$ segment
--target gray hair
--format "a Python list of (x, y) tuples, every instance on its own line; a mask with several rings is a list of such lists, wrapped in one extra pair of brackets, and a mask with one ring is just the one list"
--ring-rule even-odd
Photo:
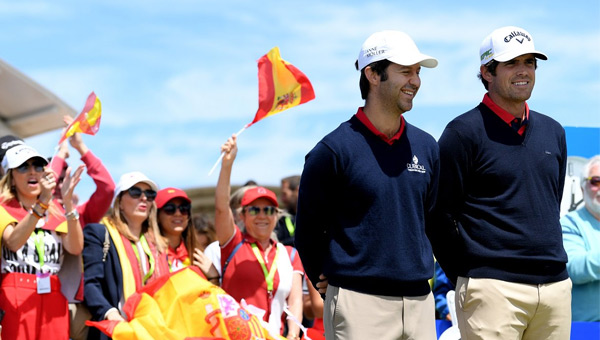
[(595, 155), (587, 162), (583, 168), (581, 175), (581, 179), (580, 183), (582, 188), (586, 187), (585, 186), (586, 180), (589, 176), (590, 172), (593, 166), (600, 165), (600, 155)]

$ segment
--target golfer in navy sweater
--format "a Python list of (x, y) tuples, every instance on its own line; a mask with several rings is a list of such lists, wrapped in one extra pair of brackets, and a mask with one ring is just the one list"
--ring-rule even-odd
[(425, 219), (433, 208), (439, 174), (439, 150), (434, 138), (406, 121), (402, 115), (413, 108), (413, 100), (421, 85), (419, 74), (422, 67), (437, 67), (437, 60), (421, 53), (408, 35), (397, 31), (382, 31), (371, 35), (363, 44), (356, 66), (361, 73), (360, 88), (365, 103), (352, 118), (323, 138), (306, 157), (300, 184), (295, 243), (309, 279), (316, 286), (322, 273), (328, 280), (324, 310), (324, 323), (327, 339), (436, 339), (434, 302), (428, 281), (433, 275), (433, 255), (425, 231)]
[(482, 43), (480, 50), (480, 78), (488, 92), (477, 107), (459, 116), (449, 123), (439, 140), (441, 168), (436, 222), (427, 226), (437, 259), (448, 276), (456, 282), (456, 312), (462, 339), (569, 339), (571, 287), (566, 268), (567, 257), (563, 247), (559, 215), (567, 158), (565, 134), (560, 124), (548, 117), (529, 109), (527, 102), (534, 88), (537, 59), (546, 60), (547, 56), (535, 49), (532, 36), (524, 29), (517, 27), (502, 27), (492, 32)]

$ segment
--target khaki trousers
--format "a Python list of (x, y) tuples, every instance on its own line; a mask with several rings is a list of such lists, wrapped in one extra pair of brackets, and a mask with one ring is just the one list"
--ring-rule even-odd
[(85, 321), (92, 319), (90, 313), (83, 303), (69, 303), (70, 327), (70, 340), (83, 340), (87, 339), (88, 331), (88, 326), (85, 325)]
[(324, 307), (324, 317), (325, 335), (328, 340), (349, 340), (353, 339), (368, 340), (396, 340), (400, 339), (431, 340), (436, 340), (435, 309), (433, 295), (430, 293), (424, 296), (412, 297), (394, 297), (365, 294), (329, 285), (327, 289)]
[(571, 315), (571, 292), (572, 284), (570, 279), (558, 282), (538, 285), (515, 283), (492, 279), (483, 279), (458, 277), (455, 298), (457, 318), (462, 340), (484, 339), (489, 340), (499, 339), (548, 340), (566, 340), (570, 339)]

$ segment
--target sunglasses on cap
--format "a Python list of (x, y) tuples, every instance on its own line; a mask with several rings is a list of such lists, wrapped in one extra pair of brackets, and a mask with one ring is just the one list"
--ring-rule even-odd
[(157, 194), (157, 192), (151, 189), (143, 190), (139, 187), (133, 186), (127, 190), (129, 196), (135, 199), (140, 198), (142, 194), (143, 193), (148, 201), (152, 201), (156, 198)]
[(600, 176), (592, 176), (584, 179), (589, 182), (592, 186), (599, 187), (600, 187)]
[(34, 171), (38, 173), (40, 173), (44, 171), (44, 169), (45, 163), (41, 161), (37, 160), (35, 160), (30, 163), (26, 162), (15, 168), (16, 171), (22, 174), (26, 173), (29, 171), (30, 167), (33, 167)]
[(174, 215), (178, 209), (182, 215), (189, 215), (191, 210), (191, 205), (187, 203), (182, 204), (180, 205), (176, 205), (173, 203), (166, 203), (161, 209), (165, 214), (170, 215)]
[(277, 210), (278, 209), (274, 206), (267, 206), (260, 208), (262, 207), (252, 206), (248, 206), (244, 208), (244, 211), (247, 211), (250, 216), (255, 216), (259, 214), (261, 210), (266, 214), (264, 215), (270, 216), (274, 215)]

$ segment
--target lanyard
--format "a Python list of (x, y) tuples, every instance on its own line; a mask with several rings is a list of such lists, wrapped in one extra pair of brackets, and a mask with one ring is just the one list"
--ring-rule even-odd
[(290, 237), (293, 237), (295, 233), (295, 226), (292, 222), (290, 217), (286, 215), (285, 220), (286, 227), (289, 233)]
[(277, 269), (277, 261), (279, 250), (275, 244), (276, 249), (276, 253), (270, 271), (267, 271), (266, 265), (264, 260), (255, 242), (251, 244), (253, 252), (262, 268), (265, 278), (267, 285), (267, 289), (270, 296), (272, 295), (274, 283), (274, 276)]
[(31, 236), (33, 239), (35, 246), (36, 251), (38, 255), (40, 268), (39, 267), (40, 272), (42, 272), (42, 268), (44, 265), (45, 248), (44, 245), (44, 231), (42, 230), (38, 230), (37, 234), (33, 230)]
[(145, 285), (146, 281), (151, 277), (154, 272), (155, 268), (155, 261), (150, 250), (150, 248), (144, 235), (140, 235), (139, 242), (141, 245), (142, 249), (147, 257), (149, 264), (150, 269), (146, 272), (146, 266), (142, 264), (142, 260), (139, 255), (138, 250), (137, 243), (132, 243), (132, 247), (138, 262), (140, 269), (140, 273), (143, 274), (143, 280), (142, 285)]

